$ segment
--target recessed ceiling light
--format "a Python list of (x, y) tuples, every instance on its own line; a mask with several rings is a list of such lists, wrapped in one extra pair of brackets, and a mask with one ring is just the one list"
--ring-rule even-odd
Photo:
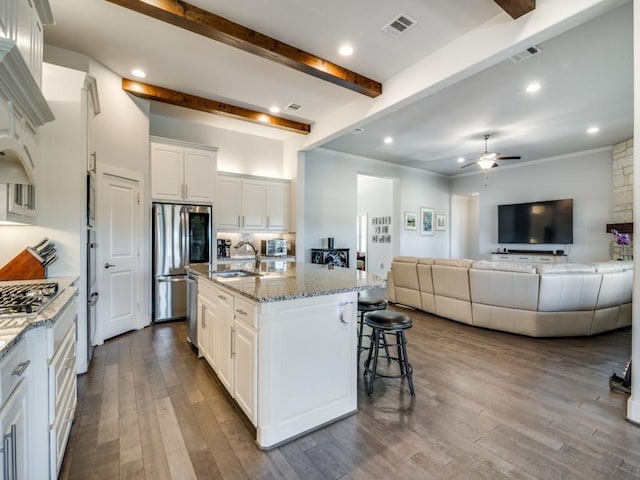
[(538, 91), (539, 89), (540, 91), (541, 85), (538, 83), (531, 83), (526, 87), (526, 91), (529, 93), (533, 93)]
[(131, 74), (138, 78), (144, 78), (146, 77), (146, 73), (143, 70), (139, 69), (133, 69), (131, 72)]
[(271, 108), (269, 109), (271, 113), (278, 113), (280, 112), (280, 108), (276, 106), (271, 106), (273, 107), (269, 107)]
[(384, 143), (386, 144), (390, 144), (394, 141), (392, 137), (385, 137), (384, 139)]
[(459, 157), (457, 160), (458, 163), (461, 163), (465, 161), (465, 158), (463, 157)]
[(258, 120), (265, 123), (269, 121), (269, 117), (266, 115), (263, 114), (258, 117)]
[(339, 54), (343, 56), (351, 56), (354, 52), (354, 50), (352, 46), (346, 44), (339, 47)]
[(593, 126), (587, 129), (587, 133), (592, 134), (598, 133), (599, 131), (599, 127), (595, 126)]

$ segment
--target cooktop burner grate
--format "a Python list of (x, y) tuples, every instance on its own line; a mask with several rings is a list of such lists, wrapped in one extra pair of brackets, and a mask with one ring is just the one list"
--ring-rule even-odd
[(46, 283), (0, 285), (0, 317), (20, 315), (37, 313), (47, 306), (50, 301), (54, 299), (58, 292), (58, 284), (54, 282), (48, 282)]

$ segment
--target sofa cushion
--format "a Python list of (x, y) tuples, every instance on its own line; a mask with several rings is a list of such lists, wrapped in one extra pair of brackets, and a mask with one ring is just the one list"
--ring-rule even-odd
[(434, 258), (421, 258), (418, 260), (418, 264), (427, 265), (432, 265), (434, 264), (436, 259)]
[(454, 267), (470, 268), (473, 264), (473, 260), (465, 259), (450, 259), (436, 258), (434, 264), (438, 265)]
[(399, 256), (393, 258), (393, 263), (417, 263), (419, 259), (418, 257), (408, 256)]
[(563, 272), (554, 271), (550, 273), (540, 274), (539, 298), (538, 305), (538, 311), (543, 312), (556, 312), (583, 311), (594, 310), (596, 305), (602, 279), (602, 274), (595, 273), (587, 273), (577, 274), (575, 271)]
[(634, 268), (628, 264), (630, 263), (626, 261), (608, 261), (606, 262), (597, 262), (590, 264), (595, 267), (596, 271), (600, 273), (617, 272), (628, 270)]
[(533, 267), (526, 273), (509, 271), (476, 269), (475, 267), (469, 270), (470, 288), (472, 302), (482, 304), (525, 310), (536, 310), (538, 305), (539, 281), (539, 276), (533, 272)]
[(537, 273), (542, 274), (573, 274), (590, 273), (594, 273), (596, 270), (594, 265), (583, 264), (577, 263), (568, 263), (566, 264), (551, 264), (537, 265), (536, 267)]
[(451, 266), (436, 264), (431, 267), (434, 293), (441, 296), (453, 298), (470, 302), (469, 273), (468, 268), (459, 266)]
[(493, 270), (511, 272), (526, 273), (535, 274), (536, 270), (535, 266), (531, 264), (508, 262), (497, 262), (491, 261), (481, 260), (472, 263), (472, 268), (476, 269), (489, 270)]
[(612, 271), (602, 274), (602, 281), (596, 306), (597, 309), (612, 307), (621, 305), (627, 303), (631, 303), (632, 298), (633, 280), (633, 271), (629, 270), (623, 270), (619, 271)]
[(415, 308), (422, 309), (420, 294), (420, 288), (418, 280), (417, 267), (418, 257), (395, 257), (392, 263), (391, 272), (393, 276), (394, 296), (395, 302)]

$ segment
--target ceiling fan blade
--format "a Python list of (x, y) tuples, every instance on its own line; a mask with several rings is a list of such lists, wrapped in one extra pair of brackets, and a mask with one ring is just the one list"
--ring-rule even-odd
[(521, 159), (521, 156), (507, 156), (503, 157), (497, 157), (496, 160), (512, 160)]
[(476, 165), (476, 162), (473, 162), (469, 163), (460, 167), (460, 168), (464, 168), (474, 165)]

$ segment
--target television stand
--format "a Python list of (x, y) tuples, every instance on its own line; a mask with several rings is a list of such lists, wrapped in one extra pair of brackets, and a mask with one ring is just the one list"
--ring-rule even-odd
[(542, 264), (550, 264), (567, 263), (567, 254), (553, 253), (553, 251), (539, 251), (517, 250), (509, 250), (506, 252), (492, 252), (491, 257), (491, 261), (503, 261), (517, 263)]

